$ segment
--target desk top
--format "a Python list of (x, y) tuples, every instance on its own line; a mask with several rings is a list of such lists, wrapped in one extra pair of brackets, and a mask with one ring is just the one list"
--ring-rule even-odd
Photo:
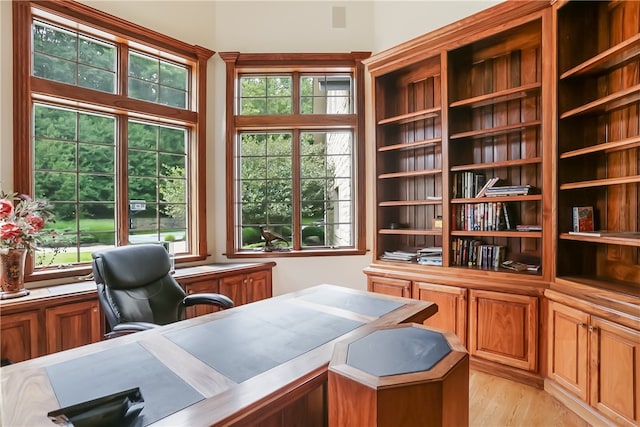
[(335, 342), (345, 339), (353, 339), (368, 334), (376, 327), (407, 322), (420, 322), (436, 313), (437, 307), (432, 303), (371, 293), (330, 285), (320, 285), (315, 287), (204, 316), (42, 357), (0, 368), (2, 412), (2, 426), (52, 426), (46, 414), (50, 411), (132, 386), (140, 386), (145, 402), (144, 425), (208, 425), (241, 423), (268, 407), (275, 399), (290, 395), (294, 397), (302, 384), (324, 380)]

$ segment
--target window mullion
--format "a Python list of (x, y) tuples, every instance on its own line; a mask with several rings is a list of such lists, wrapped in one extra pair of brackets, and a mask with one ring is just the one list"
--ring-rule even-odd
[(301, 212), (301, 176), (300, 139), (300, 129), (293, 129), (292, 137), (293, 141), (292, 160), (292, 204), (293, 226), (293, 240), (292, 244), (294, 250), (302, 250), (301, 232), (300, 234), (302, 217)]
[(116, 224), (117, 234), (116, 238), (118, 247), (119, 246), (128, 244), (130, 214), (129, 210), (128, 189), (128, 119), (126, 115), (117, 115), (116, 148), (116, 175), (115, 179), (116, 189), (116, 198), (115, 202), (116, 206)]

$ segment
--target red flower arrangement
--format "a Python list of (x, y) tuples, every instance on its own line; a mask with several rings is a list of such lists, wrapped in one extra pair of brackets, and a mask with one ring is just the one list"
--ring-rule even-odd
[(51, 211), (51, 207), (46, 201), (35, 201), (26, 195), (10, 194), (6, 194), (0, 191), (0, 252), (6, 253), (10, 249), (26, 249), (30, 251), (34, 250), (42, 237), (46, 234), (43, 230), (46, 222), (55, 222), (55, 218)]

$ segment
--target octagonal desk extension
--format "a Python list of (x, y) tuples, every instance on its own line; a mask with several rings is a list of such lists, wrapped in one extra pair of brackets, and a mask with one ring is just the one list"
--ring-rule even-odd
[(415, 324), (401, 324), (377, 329), (367, 335), (348, 341), (343, 341), (336, 344), (329, 367), (328, 380), (328, 407), (330, 427), (354, 426), (468, 426), (469, 374), (469, 362), (468, 353), (455, 334)]

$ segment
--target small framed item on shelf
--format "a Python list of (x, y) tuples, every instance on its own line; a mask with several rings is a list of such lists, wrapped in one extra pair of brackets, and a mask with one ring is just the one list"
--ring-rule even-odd
[(573, 230), (571, 231), (578, 232), (594, 232), (594, 214), (592, 206), (584, 206), (582, 207), (573, 207)]

